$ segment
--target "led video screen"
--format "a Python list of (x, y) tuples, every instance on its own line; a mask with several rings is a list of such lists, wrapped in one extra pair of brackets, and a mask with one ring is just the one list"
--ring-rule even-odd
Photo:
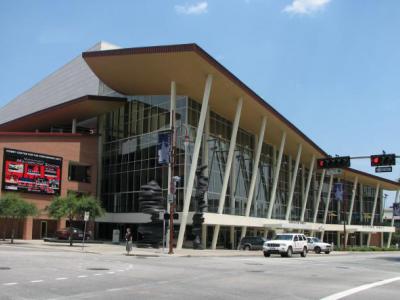
[(43, 154), (28, 152), (20, 150), (10, 149), (4, 148), (3, 165), (3, 172), (2, 189), (6, 191), (13, 191), (34, 193), (38, 194), (59, 195), (61, 188), (61, 180), (62, 158)]

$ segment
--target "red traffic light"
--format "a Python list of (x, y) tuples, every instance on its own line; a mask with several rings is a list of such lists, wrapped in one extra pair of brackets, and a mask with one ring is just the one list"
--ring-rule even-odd
[(395, 165), (396, 163), (396, 155), (394, 154), (381, 154), (379, 155), (371, 155), (370, 158), (371, 166), (388, 166)]

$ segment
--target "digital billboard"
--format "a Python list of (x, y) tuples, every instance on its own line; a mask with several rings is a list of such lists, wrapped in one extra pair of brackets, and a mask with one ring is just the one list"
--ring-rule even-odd
[(4, 148), (3, 165), (3, 172), (2, 189), (8, 191), (28, 192), (33, 193), (55, 195), (59, 195), (61, 188), (61, 180), (62, 158), (43, 154), (28, 152), (20, 150), (10, 149)]

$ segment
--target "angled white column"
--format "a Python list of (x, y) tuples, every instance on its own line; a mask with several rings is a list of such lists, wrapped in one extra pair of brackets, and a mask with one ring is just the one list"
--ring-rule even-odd
[[(176, 99), (176, 85), (175, 81), (171, 81), (170, 107), (170, 131), (174, 130), (175, 125), (175, 121)], [(173, 186), (172, 177), (172, 163), (170, 162), (168, 166), (168, 196), (172, 198), (173, 196), (172, 190)], [(170, 229), (168, 228), (166, 232), (166, 245), (169, 245), (170, 235)], [(176, 138), (176, 133), (175, 130), (172, 134), (171, 147), (174, 147), (174, 141)], [(167, 201), (167, 211), (169, 214), (170, 210), (170, 201)], [(171, 161), (175, 158), (171, 157), (170, 159)]]
[(273, 181), (273, 185), (271, 193), (271, 197), (269, 206), (268, 211), (267, 218), (269, 219), (271, 218), (274, 205), (276, 196), (276, 191), (277, 189), (279, 176), (281, 165), (283, 153), (284, 148), (286, 139), (286, 132), (283, 132), (279, 151), (277, 164), (276, 167)]
[[(358, 181), (358, 176), (356, 176), (354, 182), (352, 191), (352, 195), (350, 204), (348, 220), (347, 224), (350, 225), (351, 225), (352, 218), (352, 214), (353, 210), (355, 197), (357, 189)], [(346, 231), (345, 238), (345, 247), (347, 244), (348, 238), (348, 234)]]
[[(377, 201), (379, 193), (380, 184), (378, 183), (377, 183), (375, 195), (374, 200), (372, 212), (371, 217), (371, 221), (370, 225), (372, 226), (374, 225), (374, 221), (376, 208)], [(368, 247), (370, 246), (371, 234), (372, 233), (368, 233), (367, 246)]]
[(329, 208), (330, 201), (331, 197), (331, 194), (333, 182), (333, 175), (331, 175), (330, 178), (328, 190), (327, 199), (325, 209), (324, 215), (323, 224), (326, 224), (327, 216)]
[[(260, 157), (263, 143), (264, 139), (265, 129), (267, 121), (267, 117), (263, 116), (261, 126), (260, 128), (258, 141), (255, 154), (251, 180), (250, 185), (248, 197), (246, 205), (245, 215), (247, 218), (250, 214), (250, 211), (254, 194), (255, 187), (257, 176)], [(246, 235), (247, 227), (243, 225), (241, 235), (242, 238)]]
[[(397, 190), (396, 193), (395, 199), (394, 203), (398, 203), (399, 199), (400, 190)], [(390, 245), (392, 236), (392, 232), (390, 232), (389, 235), (387, 243), (387, 246), (389, 249)], [(392, 214), (391, 226), (393, 227), (394, 225), (394, 217)]]
[[(222, 215), (225, 202), (227, 188), (231, 172), (231, 168), (235, 151), (236, 142), (237, 134), (239, 126), (242, 107), (243, 101), (242, 97), (238, 99), (236, 107), (236, 112), (232, 130), (232, 132), (228, 154), (223, 181), (222, 188), (220, 196), (218, 209), (217, 213)], [(215, 225), (211, 248), (215, 250), (218, 238), (220, 227), (220, 225)]]
[(296, 158), (294, 170), (292, 176), (291, 184), (289, 194), (288, 204), (287, 207), (285, 219), (288, 220), (290, 216), (292, 203), (293, 201), (293, 197), (296, 184), (297, 174), (302, 151), (302, 144), (299, 144)]
[(310, 188), (313, 172), (314, 165), (315, 161), (315, 155), (313, 155), (311, 160), (310, 165), (309, 171), (307, 179), (306, 188), (303, 198), (305, 200), (303, 200), (301, 213), (300, 220), (302, 222), (304, 222), (304, 217), (307, 204), (308, 200), (308, 196)]
[[(324, 214), (323, 224), (326, 224), (327, 216), (329, 208), (330, 201), (331, 195), (332, 186), (333, 182), (333, 175), (331, 175), (330, 178), (328, 190), (327, 199)], [(322, 242), (324, 238), (324, 236), (325, 231), (324, 229), (321, 233), (321, 237), (320, 238)]]
[(178, 238), (176, 247), (179, 251), (182, 247), (186, 227), (189, 208), (192, 195), (193, 188), (195, 176), (201, 144), (204, 126), (205, 123), (211, 89), (213, 78), (210, 73), (207, 77), (204, 92), (201, 109), (199, 121), (197, 129), (195, 142), (192, 159), (188, 180), (187, 190), (185, 195), (182, 216)]
[(316, 223), (319, 207), (319, 204), (321, 200), (322, 191), (324, 182), (325, 175), (326, 173), (326, 169), (323, 169), (320, 180), (318, 192), (317, 196), (317, 200), (314, 212), (313, 219), (313, 223)]

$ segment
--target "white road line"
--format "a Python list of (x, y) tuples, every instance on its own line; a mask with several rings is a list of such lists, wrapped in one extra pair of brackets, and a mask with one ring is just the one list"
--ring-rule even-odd
[(95, 276), (99, 276), (104, 275), (100, 273), (96, 273), (96, 274), (93, 275)]
[(320, 299), (323, 300), (334, 300), (341, 299), (348, 296), (368, 289), (387, 284), (400, 280), (400, 277), (395, 277), (389, 279), (383, 280), (368, 284), (363, 285), (341, 292), (322, 298)]
[(105, 291), (110, 292), (119, 291), (125, 289), (123, 288), (111, 288), (113, 289), (108, 289)]
[(29, 282), (33, 283), (36, 283), (43, 282), (43, 280), (33, 280)]
[(77, 276), (77, 278), (86, 278), (89, 276), (85, 275), (81, 275)]
[(115, 274), (115, 272), (111, 271), (106, 273), (110, 274)]
[(69, 278), (62, 277), (58, 277), (60, 278), (56, 278), (55, 280), (66, 280)]
[(5, 283), (2, 285), (8, 286), (15, 285), (19, 284), (16, 282), (12, 282), (10, 283)]
[(126, 270), (116, 270), (119, 272), (124, 272)]

